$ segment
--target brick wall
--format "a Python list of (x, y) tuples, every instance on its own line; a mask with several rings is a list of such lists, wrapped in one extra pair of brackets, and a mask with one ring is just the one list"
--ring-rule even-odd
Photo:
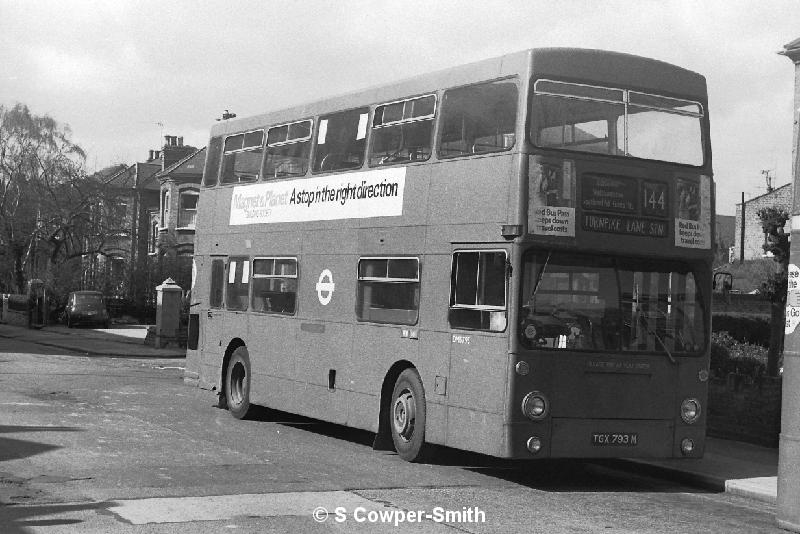
[(780, 433), (781, 391), (782, 378), (763, 377), (755, 378), (731, 373), (725, 378), (711, 379), (709, 383), (708, 416), (707, 435), (714, 437), (746, 442), (769, 447), (777, 447)]
[[(764, 195), (745, 201), (745, 236), (744, 259), (747, 260), (763, 258), (763, 253), (764, 235), (760, 220), (756, 213), (762, 208), (770, 207), (783, 208), (790, 214), (792, 203), (792, 184), (786, 184)], [(735, 244), (735, 259), (739, 261), (741, 252), (741, 204), (737, 204), (736, 211)], [(791, 229), (791, 221), (787, 221), (785, 228), (787, 234)]]

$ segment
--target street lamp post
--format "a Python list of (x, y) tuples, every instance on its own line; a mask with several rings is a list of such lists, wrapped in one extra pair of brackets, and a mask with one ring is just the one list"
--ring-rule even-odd
[(791, 216), (791, 234), (786, 311), (785, 340), (782, 387), (781, 430), (779, 448), (777, 502), (776, 519), (779, 526), (787, 530), (800, 533), (800, 450), (800, 327), (800, 267), (800, 185), (800, 158), (797, 111), (800, 104), (800, 38), (786, 45), (781, 53), (793, 61), (795, 68), (794, 142), (792, 159), (793, 163), (793, 202)]

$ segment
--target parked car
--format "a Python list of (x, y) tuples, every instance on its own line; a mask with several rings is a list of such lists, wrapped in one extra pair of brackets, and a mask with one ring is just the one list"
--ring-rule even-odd
[(65, 310), (65, 319), (66, 325), (70, 328), (79, 324), (99, 325), (104, 328), (108, 328), (110, 324), (110, 316), (106, 307), (105, 299), (102, 293), (98, 291), (76, 291), (70, 293), (67, 302)]

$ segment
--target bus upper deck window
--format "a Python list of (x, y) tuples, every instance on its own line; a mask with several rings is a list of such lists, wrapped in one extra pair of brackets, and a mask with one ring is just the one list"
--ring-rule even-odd
[(536, 146), (656, 160), (699, 166), (703, 164), (702, 122), (704, 108), (697, 102), (637, 92), (632, 90), (539, 79), (534, 84), (531, 139)]
[(266, 179), (290, 176), (302, 176), (306, 174), (308, 169), (311, 144), (312, 126), (312, 120), (304, 120), (269, 128), (267, 136), (267, 145), (263, 176)]
[(219, 167), (222, 148), (222, 137), (213, 137), (209, 142), (204, 168), (203, 185), (206, 187), (212, 187), (216, 185), (218, 180)]
[(369, 161), (370, 166), (379, 166), (428, 160), (431, 155), (431, 146), (436, 104), (436, 95), (428, 95), (421, 97), (377, 106), (373, 119)]
[(441, 130), (438, 149), (438, 157), (444, 158), (509, 150), (514, 146), (517, 117), (518, 88), (514, 81), (506, 80), (452, 89), (445, 92), (441, 117)]
[(325, 172), (360, 168), (363, 164), (366, 145), (366, 135), (369, 109), (361, 108), (337, 113), (321, 117), (319, 121), (315, 153), (313, 159), (313, 172)]
[(220, 176), (220, 183), (230, 183), (251, 182), (257, 180), (262, 158), (264, 130), (257, 130), (230, 136), (225, 139), (224, 151)]

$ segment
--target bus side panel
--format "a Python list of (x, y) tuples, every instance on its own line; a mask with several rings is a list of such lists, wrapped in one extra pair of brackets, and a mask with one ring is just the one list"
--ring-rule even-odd
[(451, 333), (448, 423), (447, 432), (447, 446), (477, 451), (496, 456), (504, 456), (504, 412), (507, 393), (507, 340), (505, 336), (486, 335), (479, 332), (460, 331)]
[(276, 315), (253, 314), (248, 316), (248, 334), (246, 340), (250, 359), (252, 376), (251, 385), (251, 399), (253, 403), (276, 407), (275, 401), (276, 395), (276, 378), (282, 384), (295, 374), (295, 358), (291, 357), (291, 352), (296, 345), (298, 322), (292, 318)]
[[(309, 254), (304, 252), (301, 261), (298, 294), (299, 326), (296, 345), (292, 350), (296, 356), (295, 379), (308, 384), (298, 388), (298, 394), (292, 396), (292, 411), (342, 424), (348, 421), (348, 400), (345, 395), (336, 395), (335, 386), (341, 382), (344, 368), (353, 349), (353, 315), (355, 284), (355, 258), (350, 254)], [(328, 242), (327, 250), (340, 250), (339, 242)], [(317, 248), (322, 242), (303, 243), (304, 248)], [(333, 391), (329, 391), (329, 385), (334, 385)]]
[[(398, 361), (406, 361), (416, 365), (419, 360), (419, 341), (409, 337), (409, 328), (396, 325), (382, 325), (371, 323), (359, 323), (354, 326), (353, 351), (344, 367), (341, 379), (337, 376), (337, 389), (353, 391), (375, 395), (374, 403), (379, 404), (379, 395), (384, 378), (393, 364)], [(368, 423), (373, 427), (377, 421), (377, 417)]]
[[(489, 222), (497, 222), (497, 237), (500, 237), (500, 225), (507, 221), (509, 206), (509, 189), (514, 168), (511, 164), (513, 160), (507, 153), (497, 156), (449, 161), (437, 164), (436, 171), (437, 179), (430, 182), (430, 203), (426, 223), (434, 228), (449, 224), (471, 224)], [(473, 234), (470, 241), (476, 240)]]
[(417, 366), (425, 391), (427, 408), (426, 431), (426, 441), (442, 445), (446, 444), (447, 434), (447, 407), (449, 388), (449, 366), (450, 334), (446, 332), (426, 331), (420, 332), (420, 357)]

